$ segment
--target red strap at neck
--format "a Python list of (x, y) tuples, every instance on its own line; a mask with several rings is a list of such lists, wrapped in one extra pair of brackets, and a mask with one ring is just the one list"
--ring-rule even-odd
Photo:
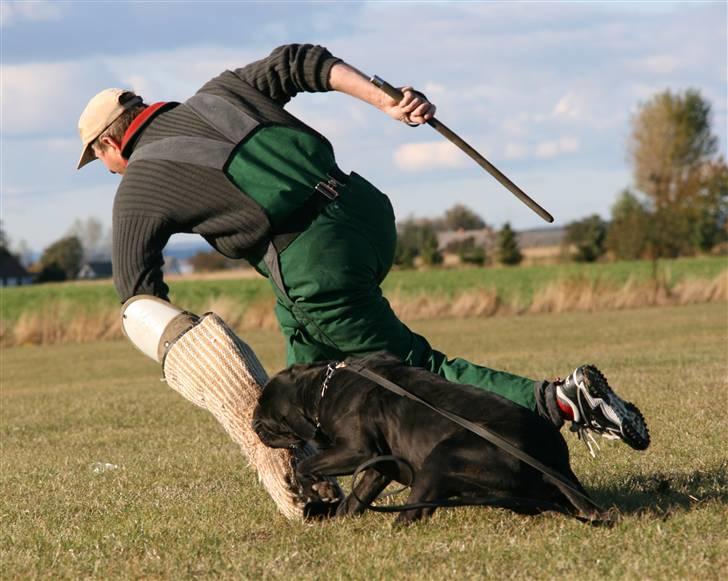
[(169, 103), (167, 102), (158, 102), (149, 106), (136, 117), (126, 131), (121, 142), (121, 151), (124, 158), (128, 159), (128, 156), (125, 150), (130, 141), (134, 138), (136, 133), (163, 107)]

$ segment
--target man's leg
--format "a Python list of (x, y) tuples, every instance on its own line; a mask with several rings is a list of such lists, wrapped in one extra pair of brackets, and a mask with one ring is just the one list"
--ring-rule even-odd
[(326, 360), (340, 360), (350, 356), (361, 356), (380, 350), (386, 351), (398, 357), (407, 364), (427, 369), (455, 383), (467, 384), (499, 395), (529, 409), (537, 411), (536, 394), (543, 383), (503, 371), (494, 370), (460, 358), (448, 359), (446, 355), (433, 349), (424, 337), (415, 333), (399, 320), (378, 288), (367, 297), (352, 290), (346, 295), (355, 299), (346, 305), (340, 303), (334, 308), (329, 309), (316, 302), (316, 296), (306, 302), (298, 301), (294, 311), (279, 300), (276, 306), (276, 314), (286, 339), (288, 364)]
[[(557, 394), (557, 384), (531, 379), (481, 366), (460, 358), (449, 359), (442, 353), (433, 349), (425, 338), (413, 332), (399, 320), (382, 294), (380, 284), (391, 266), (396, 240), (393, 215), (388, 198), (354, 173), (346, 189), (335, 203), (329, 204), (308, 230), (280, 255), (284, 284), (290, 289), (290, 297), (276, 308), (288, 343), (289, 362), (342, 359), (348, 356), (361, 356), (384, 349), (411, 365), (423, 367), (455, 382), (471, 385), (497, 394), (538, 413), (559, 427), (569, 418), (578, 430), (590, 429), (606, 435), (616, 435), (638, 450), (648, 445), (647, 428), (638, 409), (617, 397), (605, 382), (600, 383), (595, 374), (574, 372)], [(572, 411), (574, 405), (580, 411), (579, 418)], [(632, 439), (628, 432), (643, 435)]]
[(536, 412), (536, 388), (543, 383), (503, 371), (494, 370), (461, 358), (448, 359), (446, 355), (439, 351), (433, 349), (425, 338), (413, 332), (391, 313), (393, 319), (390, 323), (392, 330), (390, 337), (388, 350), (413, 366), (422, 367), (440, 375), (453, 382), (474, 386), (499, 395)]
[(496, 371), (460, 358), (448, 359), (445, 354), (433, 349), (425, 338), (413, 332), (399, 320), (382, 293), (379, 285), (391, 266), (396, 242), (393, 211), (387, 197), (358, 175), (353, 174), (336, 203), (329, 204), (308, 230), (300, 235), (280, 256), (282, 275), (290, 297), (283, 297), (277, 289), (276, 313), (287, 342), (288, 363), (343, 359), (348, 356), (362, 356), (378, 350), (388, 351), (410, 365), (422, 367), (457, 383), (467, 384), (493, 392), (532, 410), (536, 410), (533, 380), (502, 371)]

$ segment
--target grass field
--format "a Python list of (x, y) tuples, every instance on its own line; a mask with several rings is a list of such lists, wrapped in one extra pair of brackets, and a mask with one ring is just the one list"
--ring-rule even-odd
[[(654, 263), (644, 261), (582, 265), (571, 264), (512, 268), (469, 268), (422, 271), (394, 271), (384, 282), (384, 292), (396, 314), (401, 318), (411, 320), (484, 318), (503, 315), (603, 311), (728, 301), (728, 263), (721, 257), (699, 257)], [(110, 281), (95, 281), (3, 289), (0, 293), (0, 347), (116, 340), (123, 338), (119, 315), (120, 306)], [(279, 328), (274, 313), (274, 296), (267, 282), (249, 271), (242, 271), (233, 279), (227, 271), (219, 280), (205, 276), (170, 280), (170, 299), (180, 307), (199, 313), (214, 311), (234, 328), (247, 334)]]
[[(726, 269), (728, 262), (724, 257), (699, 257), (653, 262), (647, 261), (632, 261), (592, 264), (571, 264), (509, 268), (475, 268), (454, 270), (440, 269), (425, 271), (392, 271), (384, 282), (383, 289), (387, 296), (395, 295), (406, 298), (423, 294), (451, 297), (459, 293), (481, 289), (496, 289), (500, 297), (506, 300), (516, 299), (528, 303), (536, 291), (551, 282), (567, 279), (592, 280), (622, 284), (628, 280), (645, 281), (656, 275), (669, 285), (688, 278), (713, 279)], [(23, 313), (58, 309), (59, 305), (73, 305), (75, 311), (92, 312), (119, 307), (119, 302), (111, 282), (75, 282), (2, 289), (1, 319), (7, 323), (16, 321)], [(171, 301), (193, 311), (205, 309), (213, 301), (223, 298), (245, 305), (268, 299), (272, 296), (268, 281), (260, 277), (237, 279), (169, 281)]]
[[(614, 528), (594, 528), (553, 513), (530, 518), (495, 509), (471, 508), (439, 511), (431, 521), (402, 530), (391, 527), (393, 516), (370, 513), (359, 519), (310, 524), (287, 521), (277, 514), (234, 445), (210, 415), (192, 406), (159, 381), (159, 369), (124, 341), (3, 349), (2, 353), (2, 462), (0, 500), (0, 578), (367, 578), (382, 579), (503, 578), (718, 579), (728, 578), (728, 464), (725, 435), (728, 430), (728, 308), (718, 304), (585, 314), (536, 315), (479, 320), (427, 321), (414, 325), (445, 351), (534, 377), (563, 375), (579, 362), (597, 362), (622, 394), (638, 403), (650, 422), (653, 444), (646, 453), (634, 453), (621, 444), (605, 442), (598, 460), (591, 460), (582, 444), (567, 433), (575, 471), (600, 504), (618, 506), (625, 518)], [(278, 333), (265, 331), (246, 337), (271, 372), (281, 368), (284, 356)]]

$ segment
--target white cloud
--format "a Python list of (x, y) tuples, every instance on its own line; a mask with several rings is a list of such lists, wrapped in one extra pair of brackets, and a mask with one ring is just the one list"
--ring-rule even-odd
[(394, 160), (397, 167), (406, 171), (414, 171), (447, 168), (458, 168), (468, 165), (468, 157), (454, 145), (447, 141), (435, 142), (413, 143), (400, 146), (394, 153)]
[(36, 0), (32, 1), (22, 0), (3, 0), (0, 4), (0, 28), (9, 27), (24, 21), (35, 21), (56, 20), (60, 19), (63, 8), (61, 2), (52, 2), (44, 0)]
[(81, 140), (77, 137), (72, 138), (60, 137), (56, 137), (44, 140), (47, 149), (55, 154), (69, 154), (72, 152), (78, 152), (80, 155), (81, 147)]
[[(0, 69), (3, 81), (2, 86), (2, 133), (24, 134), (56, 130), (59, 125), (69, 124), (69, 118), (58, 119), (69, 114), (74, 100), (74, 93), (80, 81), (79, 75), (81, 71), (77, 65), (70, 63), (34, 63), (22, 65), (4, 65)], [(82, 108), (77, 110), (69, 125), (73, 128)]]
[(2, 79), (2, 133), (11, 135), (66, 132), (74, 131), (78, 117), (90, 98), (105, 87), (127, 87), (139, 92), (147, 101), (182, 100), (193, 94), (204, 82), (228, 68), (236, 68), (260, 55), (248, 51), (220, 48), (198, 47), (148, 53), (131, 57), (92, 57), (84, 60), (4, 65), (0, 68)]
[(683, 64), (681, 60), (674, 55), (664, 54), (657, 54), (648, 56), (638, 60), (635, 64), (636, 68), (649, 74), (662, 75), (667, 75), (675, 72)]
[(446, 92), (446, 88), (442, 84), (430, 81), (425, 84), (422, 90), (429, 98), (433, 98), (438, 95), (441, 95)]
[(574, 119), (579, 119), (583, 113), (583, 105), (582, 101), (575, 93), (570, 91), (560, 98), (554, 107), (552, 113), (554, 117), (558, 117)]
[(553, 158), (563, 154), (576, 152), (579, 148), (579, 139), (572, 137), (562, 137), (557, 140), (544, 141), (538, 144), (535, 149), (535, 155), (537, 158), (544, 159)]
[[(147, 101), (172, 100), (182, 100), (192, 95), (203, 83), (227, 69), (237, 68), (262, 56), (258, 51), (233, 48), (193, 46), (187, 46), (171, 50), (149, 52), (128, 57), (105, 57), (98, 59), (98, 63), (106, 69), (111, 77), (118, 80), (118, 84), (124, 84), (140, 92)], [(89, 61), (86, 66), (93, 66), (93, 61)]]
[(525, 145), (521, 143), (513, 142), (508, 142), (505, 146), (504, 151), (504, 155), (505, 159), (510, 160), (516, 160), (523, 159), (527, 157), (529, 153), (529, 148)]

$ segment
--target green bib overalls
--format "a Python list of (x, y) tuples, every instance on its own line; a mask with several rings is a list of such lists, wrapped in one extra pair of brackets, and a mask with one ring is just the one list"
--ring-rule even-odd
[[(399, 320), (382, 294), (380, 285), (392, 266), (396, 242), (395, 218), (388, 198), (362, 177), (354, 173), (346, 177), (338, 170), (331, 145), (317, 135), (296, 129), (274, 125), (261, 126), (251, 119), (235, 121), (235, 116), (247, 115), (239, 110), (227, 111), (231, 106), (218, 97), (198, 94), (186, 103), (214, 127), (233, 122), (247, 125), (243, 132), (221, 132), (230, 140), (229, 151), (220, 151), (218, 163), (206, 149), (203, 162), (194, 161), (195, 144), (185, 141), (185, 154), (170, 153), (175, 147), (158, 148), (163, 154), (151, 152), (155, 143), (141, 148), (140, 155), (211, 165), (217, 163), (235, 185), (263, 208), (276, 233), (291, 232), (284, 245), (272, 243), (266, 255), (254, 266), (271, 281), (277, 299), (275, 312), (286, 341), (288, 364), (326, 360), (341, 360), (348, 356), (386, 350), (411, 365), (425, 368), (455, 382), (472, 385), (500, 395), (532, 410), (536, 409), (533, 380), (476, 365), (460, 358), (449, 359), (441, 352), (433, 350), (425, 338), (413, 332)], [(322, 183), (333, 184), (337, 197), (318, 206), (303, 223), (297, 222), (297, 215), (313, 196), (320, 196), (315, 188)]]

